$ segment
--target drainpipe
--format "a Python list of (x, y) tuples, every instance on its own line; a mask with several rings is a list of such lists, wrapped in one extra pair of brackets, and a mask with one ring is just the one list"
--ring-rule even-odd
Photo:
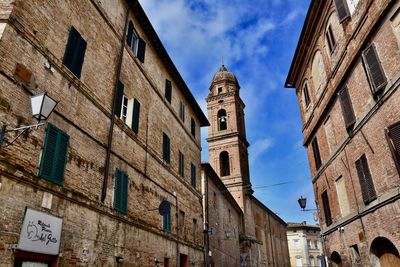
[(127, 7), (125, 18), (125, 22), (123, 34), (122, 33), (120, 52), (117, 64), (116, 73), (116, 77), (113, 95), (112, 109), (110, 126), (108, 134), (108, 140), (106, 153), (105, 166), (103, 182), (101, 194), (101, 201), (103, 204), (106, 197), (108, 183), (108, 179), (110, 166), (110, 160), (112, 144), (113, 136), (113, 130), (115, 122), (115, 115), (117, 92), (118, 85), (120, 78), (121, 71), (123, 58), (123, 54), (125, 46), (125, 41), (127, 29), (129, 18), (129, 7)]
[(174, 192), (174, 194), (176, 202), (176, 223), (177, 227), (176, 240), (176, 267), (179, 267), (180, 260), (179, 249), (179, 217), (178, 200), (176, 192)]
[(204, 172), (202, 172), (202, 191), (203, 201), (202, 199), (203, 205), (203, 225), (204, 245), (204, 266), (208, 266), (208, 261), (209, 255), (208, 257), (209, 251), (209, 233), (208, 235), (209, 224), (208, 199), (209, 201), (208, 194), (208, 179)]

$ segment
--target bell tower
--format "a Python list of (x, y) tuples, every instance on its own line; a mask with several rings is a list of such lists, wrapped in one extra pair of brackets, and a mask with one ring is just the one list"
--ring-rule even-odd
[(253, 193), (251, 186), (249, 174), (248, 153), (248, 143), (246, 137), (244, 114), (245, 105), (239, 95), (240, 87), (238, 82), (234, 74), (228, 71), (226, 67), (222, 65), (218, 72), (214, 75), (210, 88), (210, 92), (206, 99), (208, 112), (208, 118), (211, 124), (208, 132), (209, 156), (209, 160), (214, 169), (233, 196), (241, 208), (245, 211), (247, 196)]

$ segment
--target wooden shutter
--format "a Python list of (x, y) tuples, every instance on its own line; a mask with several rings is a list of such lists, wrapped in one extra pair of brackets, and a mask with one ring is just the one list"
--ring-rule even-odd
[(363, 61), (367, 74), (368, 79), (369, 81), (374, 95), (381, 90), (384, 89), (385, 85), (387, 84), (387, 80), (380, 62), (376, 49), (374, 44), (371, 44), (367, 49), (363, 51), (362, 56)]
[(333, 52), (335, 48), (336, 42), (333, 32), (332, 27), (333, 26), (329, 25), (326, 32), (326, 36), (327, 40), (330, 53), (332, 53)]
[(183, 178), (184, 174), (184, 156), (182, 152), (180, 150), (179, 153), (179, 173)]
[(364, 203), (368, 203), (376, 199), (376, 194), (374, 186), (373, 181), (369, 168), (367, 159), (365, 155), (366, 154), (364, 154), (355, 163), (358, 175), (362, 193)]
[(185, 120), (185, 107), (183, 103), (181, 101), (180, 104), (180, 111), (179, 109), (180, 119), (184, 122)]
[(191, 183), (192, 187), (196, 188), (196, 168), (194, 164), (192, 162), (191, 165)]
[(398, 122), (387, 129), (386, 133), (388, 138), (389, 146), (393, 156), (397, 168), (400, 174), (400, 122)]
[(310, 98), (308, 85), (306, 82), (304, 85), (303, 92), (305, 101), (306, 107), (308, 107), (311, 101)]
[(165, 97), (169, 103), (171, 103), (172, 95), (172, 88), (171, 81), (170, 81), (166, 79), (165, 84)]
[(163, 158), (166, 163), (170, 163), (170, 140), (167, 134), (163, 133)]
[(127, 212), (127, 206), (128, 186), (128, 175), (125, 173), (117, 169), (115, 173), (114, 194), (114, 209), (115, 209), (121, 212)]
[(351, 99), (348, 90), (347, 86), (345, 86), (338, 92), (343, 115), (345, 123), (347, 129), (351, 128), (355, 123), (356, 119), (352, 105)]
[(71, 27), (70, 30), (68, 39), (63, 58), (63, 63), (76, 77), (81, 78), (81, 72), (85, 53), (87, 45), (86, 41), (82, 38), (78, 31), (73, 27)]
[(132, 48), (132, 42), (134, 27), (132, 21), (129, 21), (128, 27), (127, 38), (127, 42), (128, 46)]
[(331, 225), (332, 223), (331, 211), (330, 210), (329, 200), (328, 196), (327, 191), (324, 191), (321, 196), (323, 205), (324, 212), (325, 218), (325, 222), (327, 226)]
[(350, 13), (347, 5), (346, 0), (335, 0), (334, 2), (335, 4), (338, 16), (340, 22), (344, 21), (344, 20), (350, 16)]
[(41, 159), (41, 163), (39, 171), (39, 176), (47, 180), (57, 184), (62, 185), (64, 178), (64, 173), (67, 160), (68, 147), (69, 141), (69, 136), (63, 132), (53, 125), (49, 123), (47, 127), (46, 133), (46, 137), (43, 151)]
[(196, 134), (196, 124), (193, 118), (191, 118), (191, 133), (194, 138)]
[(141, 40), (140, 36), (138, 40), (138, 45), (137, 58), (143, 63), (144, 63), (145, 57), (145, 52), (146, 44), (142, 38)]
[(118, 117), (122, 116), (121, 115), (122, 102), (124, 91), (124, 84), (120, 81), (118, 81), (116, 96), (115, 101), (115, 107), (114, 114)]
[(313, 137), (315, 138), (312, 141), (312, 147), (315, 161), (315, 165), (317, 170), (321, 167), (321, 160), (319, 148), (318, 144), (317, 137)]
[(139, 128), (138, 130), (139, 126), (140, 110), (140, 104), (137, 99), (134, 99), (133, 113), (132, 122), (132, 129), (137, 135)]
[(163, 230), (166, 232), (170, 232), (171, 230), (170, 214), (170, 212), (163, 215)]

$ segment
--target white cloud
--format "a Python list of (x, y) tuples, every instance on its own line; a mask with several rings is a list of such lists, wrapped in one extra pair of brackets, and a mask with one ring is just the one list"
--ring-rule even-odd
[(257, 159), (257, 158), (267, 151), (268, 149), (272, 147), (274, 143), (272, 138), (265, 138), (257, 140), (250, 148), (249, 154), (249, 159), (251, 166)]

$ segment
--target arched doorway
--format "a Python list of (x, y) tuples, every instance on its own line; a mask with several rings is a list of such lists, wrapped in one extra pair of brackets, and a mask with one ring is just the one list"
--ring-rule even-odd
[(341, 257), (338, 252), (334, 251), (331, 255), (330, 259), (331, 263), (330, 261), (330, 266), (335, 267), (342, 267), (343, 265)]
[(392, 242), (386, 238), (384, 237), (378, 237), (372, 242), (370, 251), (371, 255), (371, 260), (372, 266), (381, 267), (391, 267), (400, 266), (400, 261), (399, 252)]

